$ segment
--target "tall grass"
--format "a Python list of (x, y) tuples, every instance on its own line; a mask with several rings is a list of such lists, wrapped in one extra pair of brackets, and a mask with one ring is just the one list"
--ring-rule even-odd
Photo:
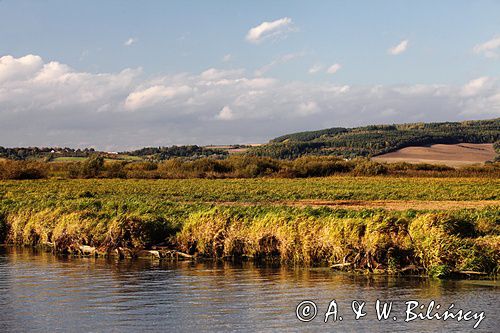
[(499, 179), (471, 178), (444, 178), (342, 177), (300, 179), (152, 180), (97, 180), (93, 179), (0, 181), (0, 242), (32, 246), (51, 244), (57, 252), (78, 253), (81, 245), (96, 247), (103, 255), (119, 248), (125, 248), (134, 251), (161, 245), (203, 257), (218, 258), (253, 258), (257, 260), (271, 259), (293, 264), (310, 265), (346, 264), (355, 269), (396, 272), (411, 266), (421, 267), (431, 275), (444, 276), (459, 271), (498, 272), (500, 259), (500, 210), (494, 201), (489, 208), (446, 211), (438, 204), (433, 211), (419, 211), (353, 210), (286, 206), (282, 201), (306, 199), (332, 200), (498, 200), (500, 196)]
[(193, 214), (185, 223), (177, 238), (185, 250), (198, 251), (201, 255), (210, 257), (237, 256), (247, 256), (256, 258), (275, 257), (282, 261), (309, 265), (326, 264), (349, 264), (353, 268), (373, 270), (397, 271), (410, 265), (422, 266), (429, 274), (436, 276), (444, 276), (456, 271), (498, 272), (500, 263), (499, 258), (500, 235), (497, 230), (485, 236), (481, 236), (480, 225), (486, 223), (496, 229), (499, 217), (498, 211), (464, 211), (452, 213), (420, 213), (408, 212), (399, 214), (373, 211), (347, 216), (336, 213), (318, 215), (313, 211), (272, 211), (256, 216), (241, 215), (226, 209), (215, 208), (209, 211)]
[(290, 264), (309, 265), (346, 264), (351, 268), (372, 271), (397, 272), (410, 266), (421, 267), (431, 275), (442, 277), (458, 271), (498, 272), (500, 261), (500, 236), (498, 224), (500, 213), (498, 209), (468, 210), (449, 212), (392, 212), (381, 210), (366, 210), (358, 211), (267, 206), (230, 207), (195, 205), (179, 207), (174, 205), (168, 215), (134, 212), (112, 212), (88, 209), (69, 212), (63, 209), (21, 210), (8, 214), (5, 220), (7, 243), (32, 246), (51, 244), (59, 253), (78, 253), (81, 245), (96, 247), (103, 254), (118, 248), (124, 248), (136, 251), (162, 245), (201, 257), (216, 258), (252, 258), (256, 260), (276, 260)]

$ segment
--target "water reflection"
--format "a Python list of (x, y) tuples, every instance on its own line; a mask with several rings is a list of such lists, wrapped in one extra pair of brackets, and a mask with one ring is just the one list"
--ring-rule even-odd
[[(455, 303), (457, 307), (486, 312), (486, 319), (481, 323), (479, 331), (491, 332), (496, 330), (500, 323), (496, 315), (497, 304), (500, 299), (500, 284), (495, 281), (472, 282), (468, 281), (440, 281), (420, 278), (372, 276), (356, 276), (334, 273), (327, 269), (296, 269), (284, 267), (258, 267), (250, 263), (236, 265), (229, 263), (193, 263), (189, 262), (171, 263), (145, 260), (135, 261), (121, 261), (97, 259), (58, 258), (47, 253), (0, 247), (0, 332), (33, 331), (99, 331), (151, 331), (155, 332), (230, 331), (331, 331), (380, 332), (408, 330), (423, 332), (445, 331), (468, 332), (474, 326), (472, 322), (415, 321), (410, 323), (403, 323), (404, 301), (413, 299), (425, 302), (433, 299), (447, 307), (449, 303)], [(314, 300), (318, 304), (319, 316), (310, 323), (299, 322), (295, 316), (295, 306), (304, 299)], [(375, 318), (373, 305), (377, 299), (394, 302), (394, 312), (402, 320), (378, 322)], [(325, 324), (322, 317), (331, 299), (336, 299), (345, 321)], [(366, 301), (367, 317), (355, 322), (349, 304), (354, 299)]]

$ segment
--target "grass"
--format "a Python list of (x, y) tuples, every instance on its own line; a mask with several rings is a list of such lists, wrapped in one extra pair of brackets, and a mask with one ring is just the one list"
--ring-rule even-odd
[[(59, 252), (77, 252), (79, 245), (95, 246), (104, 252), (121, 247), (131, 249), (142, 249), (161, 244), (201, 256), (216, 257), (231, 257), (276, 258), (284, 262), (307, 265), (319, 265), (349, 263), (353, 268), (375, 271), (396, 272), (410, 265), (421, 267), (428, 273), (435, 276), (445, 276), (456, 271), (498, 272), (500, 258), (500, 180), (479, 178), (414, 178), (341, 176), (324, 178), (294, 179), (236, 179), (132, 180), (100, 179), (0, 181), (0, 242), (4, 239), (10, 243), (29, 245), (53, 243)], [(341, 209), (333, 207), (287, 206), (283, 202), (298, 200), (390, 200), (401, 201), (402, 205), (409, 200), (424, 202), (436, 200), (436, 206), (426, 210), (414, 209), (391, 211), (379, 208), (363, 209)], [(463, 209), (448, 209), (438, 201), (471, 201), (492, 202), (490, 207)]]
[(406, 178), (384, 177), (358, 177), (341, 176), (337, 177), (298, 179), (225, 179), (219, 180), (197, 179), (150, 180), (90, 179), (61, 180), (53, 179), (46, 180), (0, 181), (0, 204), (7, 198), (14, 200), (17, 205), (29, 207), (35, 206), (50, 207), (71, 204), (83, 193), (90, 193), (92, 201), (116, 202), (130, 206), (160, 206), (167, 201), (182, 202), (251, 202), (258, 203), (288, 200), (421, 200), (455, 200), (459, 201), (482, 200), (500, 200), (500, 180), (479, 178)]
[(83, 161), (87, 158), (83, 157), (57, 157), (53, 159), (52, 162), (74, 162)]

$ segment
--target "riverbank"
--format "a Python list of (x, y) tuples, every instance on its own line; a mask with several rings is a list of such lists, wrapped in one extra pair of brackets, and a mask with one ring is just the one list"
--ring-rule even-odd
[[(330, 177), (299, 180), (268, 179), (250, 180), (162, 180), (158, 181), (108, 180), (53, 180), (0, 182), (0, 240), (10, 244), (34, 246), (50, 246), (55, 253), (129, 257), (149, 257), (167, 260), (208, 258), (213, 259), (275, 261), (293, 265), (328, 266), (351, 271), (394, 274), (409, 273), (445, 277), (455, 274), (498, 274), (500, 264), (500, 232), (499, 181), (495, 179), (453, 179), (366, 177)], [(348, 199), (366, 200), (364, 206), (332, 205), (330, 200)], [(383, 200), (390, 200), (391, 205), (385, 205)]]

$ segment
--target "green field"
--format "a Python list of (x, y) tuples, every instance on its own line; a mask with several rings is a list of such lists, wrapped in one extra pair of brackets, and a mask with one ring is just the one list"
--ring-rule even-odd
[(87, 158), (83, 157), (57, 157), (53, 159), (52, 162), (74, 162), (83, 161)]
[[(373, 271), (396, 272), (409, 265), (418, 266), (431, 275), (444, 276), (457, 271), (498, 272), (500, 256), (500, 180), (480, 178), (413, 178), (340, 176), (336, 177), (300, 179), (232, 179), (218, 180), (196, 179), (172, 180), (119, 180), (115, 179), (0, 181), (0, 239), (9, 243), (29, 245), (52, 244), (60, 252), (76, 253), (81, 245), (95, 247), (103, 254), (118, 248), (134, 250), (148, 249), (158, 244), (202, 257), (279, 257), (281, 261), (309, 265), (337, 264), (347, 262), (354, 268)], [(362, 202), (357, 209), (308, 205), (310, 201)], [(384, 200), (390, 200), (393, 205), (401, 204), (402, 210), (384, 210)], [(370, 202), (379, 202), (380, 208), (370, 207)], [(419, 203), (427, 204), (426, 209), (419, 208)]]
[(222, 179), (218, 180), (200, 179), (150, 180), (93, 179), (59, 180), (55, 179), (31, 181), (0, 181), (0, 199), (4, 202), (7, 197), (13, 200), (18, 205), (37, 205), (62, 204), (76, 200), (81, 195), (88, 192), (92, 194), (92, 200), (102, 200), (106, 202), (126, 202), (133, 205), (160, 205), (168, 201), (180, 202), (269, 202), (285, 200), (319, 199), (324, 200), (453, 200), (461, 201), (476, 200), (500, 200), (500, 179), (478, 178), (406, 178), (384, 177), (359, 177), (340, 176), (320, 178), (294, 179), (260, 178), (254, 179)]

